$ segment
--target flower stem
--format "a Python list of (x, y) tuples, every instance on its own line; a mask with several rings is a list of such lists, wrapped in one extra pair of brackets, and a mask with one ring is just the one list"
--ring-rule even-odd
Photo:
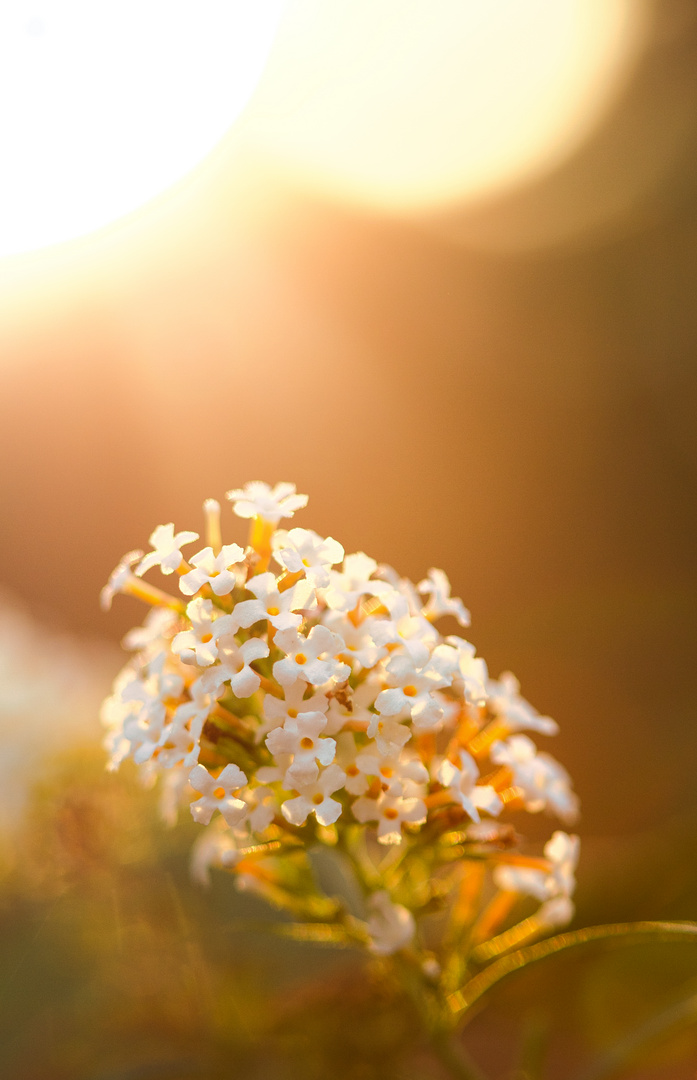
[(458, 1080), (486, 1080), (485, 1075), (471, 1059), (455, 1035), (449, 1031), (438, 1031), (431, 1034), (431, 1046), (436, 1056), (447, 1071), (448, 1075)]

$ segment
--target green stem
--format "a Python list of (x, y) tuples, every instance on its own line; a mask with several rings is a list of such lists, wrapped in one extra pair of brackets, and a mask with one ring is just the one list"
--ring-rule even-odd
[(452, 1019), (447, 1013), (447, 1007), (439, 991), (425, 979), (417, 956), (403, 953), (393, 957), (394, 972), (401, 987), (411, 1001), (415, 1016), (419, 1021), (426, 1040), (436, 1058), (454, 1080), (488, 1080), (485, 1075), (468, 1055), (453, 1028)]
[(595, 941), (608, 941), (620, 946), (643, 941), (664, 942), (685, 940), (697, 944), (697, 923), (636, 922), (604, 925), (565, 933), (505, 955), (475, 976), (460, 990), (449, 995), (448, 1002), (455, 1017), (462, 1023), (467, 1017), (473, 1005), (491, 988), (529, 964), (541, 961), (567, 950), (585, 946)]

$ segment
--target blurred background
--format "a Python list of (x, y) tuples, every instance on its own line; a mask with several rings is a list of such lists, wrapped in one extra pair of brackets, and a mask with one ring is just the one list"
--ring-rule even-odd
[[(143, 615), (135, 602), (119, 597), (108, 617), (98, 609), (98, 592), (117, 560), (163, 522), (201, 532), (201, 503), (251, 479), (292, 480), (311, 500), (299, 523), (391, 564), (416, 581), (432, 566), (443, 568), (473, 614), (470, 636), (493, 673), (514, 670), (526, 697), (562, 726), (549, 748), (570, 771), (583, 802), (577, 924), (638, 918), (697, 918), (697, 735), (695, 731), (695, 525), (697, 338), (697, 11), (691, 0), (574, 0), (392, 2), (293, 0), (256, 7), (256, 23), (218, 24), (215, 3), (194, 28), (175, 4), (114, 34), (72, 21), (72, 53), (62, 52), (60, 22), (47, 5), (9, 4), (3, 42), (54, 50), (49, 82), (35, 87), (49, 60), (31, 55), (4, 94), (4, 253), (0, 261), (1, 587), (6, 590), (5, 683), (46, 687), (28, 703), (16, 689), (4, 694), (2, 767), (25, 792), (5, 815), (21, 833), (19, 805), (31, 803), (31, 828), (8, 844), (4, 916), (11, 1034), (5, 1058), (15, 1077), (218, 1076), (200, 1046), (225, 1036), (249, 1076), (326, 1073), (327, 1062), (292, 1042), (299, 1020), (291, 1015), (272, 1059), (254, 1058), (261, 1021), (249, 1001), (283, 989), (301, 954), (228, 941), (226, 905), (240, 906), (226, 880), (204, 896), (187, 884), (185, 862), (192, 835), (159, 833), (148, 795), (101, 771), (96, 705), (121, 663), (117, 642)], [(472, 1027), (473, 1049), (495, 1077), (526, 1076), (490, 1046), (492, 1022), (519, 1040), (530, 995), (551, 1016), (563, 984), (577, 1008), (548, 1076), (564, 1078), (583, 1038), (606, 1048), (627, 1035), (659, 986), (668, 999), (695, 971), (695, 960), (672, 947), (624, 961), (603, 959), (530, 985), (517, 1004), (506, 998)], [(695, 1037), (682, 1031), (649, 1061), (593, 1076), (695, 1077)], [(307, 948), (303, 1006), (330, 1032), (311, 979), (342, 989), (352, 964)], [(338, 1076), (374, 1076), (356, 1047), (339, 1055)], [(394, 1016), (380, 1028), (383, 1077), (404, 1021)], [(77, 675), (57, 677), (54, 643), (69, 653)], [(149, 1031), (128, 1058), (122, 1043), (146, 1016)], [(162, 1065), (162, 1047), (186, 1030), (187, 1046)], [(237, 964), (221, 975), (212, 959), (221, 942)], [(109, 177), (130, 202), (96, 199)], [(42, 120), (54, 134), (45, 150), (31, 125)], [(65, 721), (66, 680), (81, 696)], [(614, 1029), (607, 1010), (625, 1002)], [(171, 174), (147, 170), (166, 157)], [(72, 96), (59, 100), (69, 70)], [(243, 538), (230, 517), (228, 540)], [(33, 98), (20, 80), (32, 72)]]

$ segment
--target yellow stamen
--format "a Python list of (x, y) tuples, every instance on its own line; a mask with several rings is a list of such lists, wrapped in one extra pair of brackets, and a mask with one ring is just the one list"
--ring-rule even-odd
[(218, 799), (222, 799), (226, 793), (224, 788), (221, 786), (216, 788), (213, 792), (213, 796)]

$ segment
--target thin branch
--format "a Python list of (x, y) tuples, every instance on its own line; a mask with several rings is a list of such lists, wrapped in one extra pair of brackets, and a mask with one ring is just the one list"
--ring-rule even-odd
[(448, 1003), (455, 1016), (463, 1019), (474, 1004), (495, 985), (526, 966), (567, 950), (603, 940), (623, 945), (644, 940), (668, 942), (678, 940), (690, 940), (697, 944), (697, 923), (635, 922), (592, 927), (555, 936), (544, 941), (508, 954), (493, 963), (448, 997)]

